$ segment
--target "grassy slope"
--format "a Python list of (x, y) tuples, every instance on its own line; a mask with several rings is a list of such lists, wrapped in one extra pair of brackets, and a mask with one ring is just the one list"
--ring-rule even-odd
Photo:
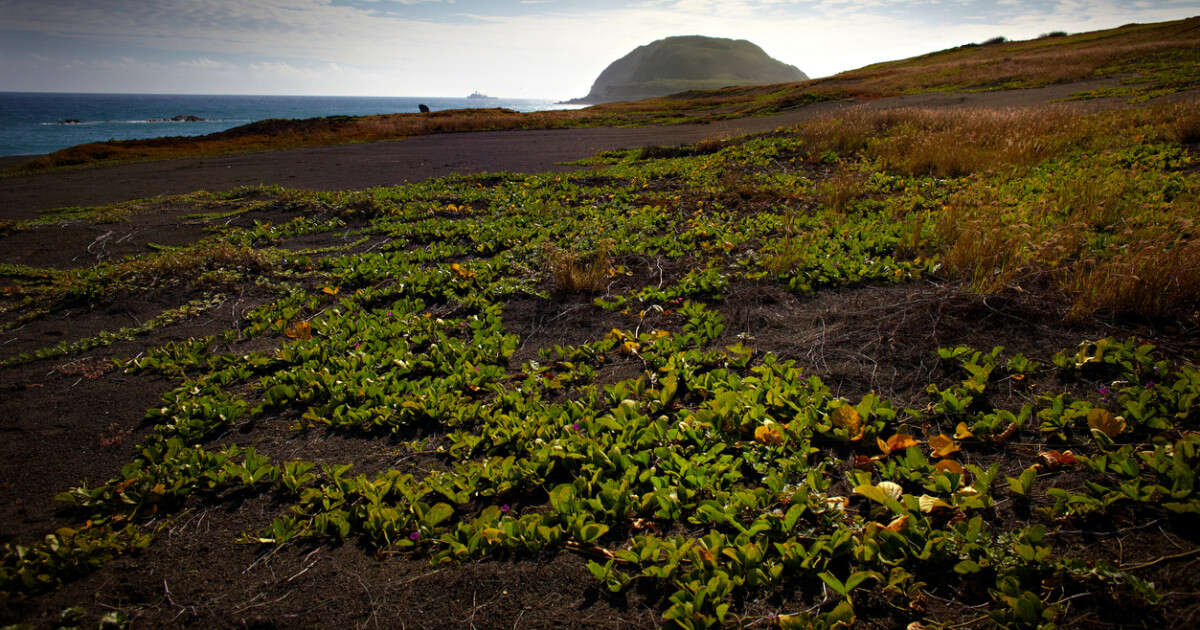
[[(6, 549), (0, 564), (0, 588), (10, 607), (42, 622), (70, 603), (92, 618), (109, 612), (110, 557), (140, 552), (143, 567), (188, 562), (160, 532), (182, 510), (203, 510), (215, 520), (248, 492), (267, 496), (266, 521), (237, 527), (266, 551), (306, 558), (307, 546), (355, 542), (387, 563), (506, 567), (566, 555), (581, 557), (611, 600), (649, 607), (669, 626), (834, 627), (853, 618), (866, 627), (1183, 627), (1200, 611), (1196, 582), (1199, 432), (1200, 228), (1199, 115), (1192, 102), (1086, 114), (1058, 107), (1018, 112), (857, 111), (761, 137), (599, 156), (597, 173), (453, 177), (402, 187), (329, 194), (253, 190), (166, 200), (207, 211), (214, 233), (190, 246), (162, 249), (73, 271), (3, 267), (3, 325), (10, 331), (81, 304), (98, 313), (121, 300), (181, 302), (137, 329), (113, 331), (4, 359), (4, 369), (100, 355), (112, 341), (165, 331), (243, 294), (270, 298), (229, 331), (148, 348), (122, 368), (172, 379), (177, 387), (146, 415), (152, 427), (135, 461), (106, 483), (71, 490), (68, 529)], [(296, 450), (312, 436), (368, 448), (400, 435), (389, 463), (358, 476), (354, 458)], [(299, 567), (282, 575), (255, 620), (306, 613), (285, 598)], [(247, 618), (212, 591), (190, 612), (203, 623), (235, 624)], [(118, 612), (151, 625), (170, 625), (175, 609), (123, 598)], [(58, 220), (136, 223), (138, 208), (63, 213)], [(286, 217), (245, 227), (222, 227), (222, 219), (268, 209)], [(348, 608), (324, 625), (362, 620), (367, 613)], [(31, 223), (4, 226), (12, 234), (47, 228)]]
[(900, 61), (877, 64), (824, 79), (791, 84), (685, 93), (683, 97), (598, 105), (583, 110), (522, 114), (504, 110), (454, 110), (427, 115), (413, 114), (265, 121), (202, 137), (93, 143), (65, 149), (9, 169), (10, 174), (59, 167), (131, 160), (148, 160), (395, 139), (439, 132), (614, 125), (672, 124), (778, 112), (816, 101), (852, 97), (874, 98), (916, 92), (1026, 88), (1093, 78), (1123, 77), (1128, 87), (1083, 96), (1117, 95), (1140, 99), (1199, 86), (1200, 76), (1200, 17), (1173, 22), (1131, 26), (1070, 36), (978, 46), (967, 46)]

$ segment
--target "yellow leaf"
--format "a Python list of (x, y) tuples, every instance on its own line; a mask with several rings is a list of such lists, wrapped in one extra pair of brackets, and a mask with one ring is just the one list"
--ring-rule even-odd
[(340, 292), (340, 287), (333, 287), (327, 286), (322, 288), (323, 292), (329, 295), (336, 295)]
[(1113, 416), (1110, 412), (1105, 409), (1099, 408), (1094, 408), (1089, 411), (1087, 419), (1088, 424), (1091, 429), (1098, 430), (1105, 434), (1108, 438), (1113, 438), (1125, 431), (1126, 425), (1124, 418), (1121, 416)]
[(939, 434), (929, 439), (929, 445), (934, 455), (940, 458), (944, 458), (955, 452), (959, 451), (959, 447), (955, 444), (951, 438), (943, 434)]
[(620, 347), (620, 351), (625, 354), (636, 354), (640, 348), (640, 344), (631, 340), (623, 342)]
[(489, 527), (481, 529), (480, 533), (489, 543), (494, 543), (500, 540), (503, 534), (502, 530), (496, 528)]
[(918, 498), (918, 503), (921, 511), (927, 514), (931, 513), (938, 509), (952, 509), (952, 506), (946, 502), (938, 498), (928, 495), (923, 495)]
[(970, 431), (965, 422), (960, 422), (956, 427), (955, 433), (953, 437), (960, 440), (974, 437), (972, 432)]
[(939, 472), (958, 474), (963, 474), (964, 470), (963, 466), (954, 460), (944, 459), (939, 461), (934, 465), (934, 469)]
[(782, 443), (782, 434), (776, 429), (769, 425), (761, 425), (756, 428), (754, 433), (755, 439), (761, 443), (774, 446)]
[(847, 404), (843, 404), (832, 411), (831, 418), (834, 426), (845, 429), (851, 441), (856, 441), (862, 438), (863, 432), (860, 415), (854, 407)]

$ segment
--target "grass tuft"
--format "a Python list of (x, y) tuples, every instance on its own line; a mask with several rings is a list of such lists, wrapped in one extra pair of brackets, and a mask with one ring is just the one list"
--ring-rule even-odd
[(555, 288), (558, 292), (597, 292), (604, 289), (612, 270), (611, 241), (602, 241), (594, 252), (580, 253), (548, 243), (543, 247), (543, 258)]

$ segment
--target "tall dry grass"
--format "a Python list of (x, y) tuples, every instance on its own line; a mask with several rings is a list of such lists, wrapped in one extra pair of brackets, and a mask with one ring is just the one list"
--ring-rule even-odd
[(612, 274), (611, 240), (600, 242), (593, 252), (577, 252), (547, 243), (543, 248), (543, 261), (556, 290), (560, 292), (596, 292), (605, 288), (605, 283)]
[(1155, 318), (1173, 315), (1195, 315), (1196, 309), (1200, 308), (1200, 241), (1192, 240), (1181, 241), (1175, 234), (1159, 233), (1126, 245), (1125, 250), (1108, 260), (1088, 260), (1063, 270), (1059, 284), (1071, 301), (1067, 316), (1068, 320), (1082, 320), (1097, 312)]
[(810, 153), (817, 154), (832, 150), (840, 154), (857, 153), (879, 159), (888, 170), (910, 175), (959, 176), (1004, 166), (1034, 164), (1089, 140), (1097, 131), (1096, 124), (1069, 105), (1001, 110), (980, 108), (958, 109), (906, 108), (879, 110), (861, 106), (842, 114), (817, 120), (797, 128), (796, 132), (810, 148)]
[[(818, 147), (857, 146), (860, 154), (898, 172), (944, 176), (1000, 171), (964, 180), (964, 187), (932, 218), (896, 217), (907, 222), (898, 253), (910, 256), (938, 256), (947, 275), (986, 295), (1013, 289), (1052, 292), (1062, 298), (1068, 319), (1080, 320), (1099, 312), (1153, 318), (1172, 316), (1194, 317), (1200, 302), (1200, 194), (1195, 180), (1173, 178), (1142, 166), (1123, 166), (1121, 160), (1070, 160), (1046, 172), (1040, 167), (1047, 159), (1082, 149), (1116, 151), (1149, 143), (1186, 142), (1195, 126), (1196, 101), (1085, 115), (1058, 107), (1000, 112), (909, 110), (884, 112), (858, 111), (839, 123), (826, 122), (798, 132)], [(1169, 178), (1178, 189), (1167, 196), (1158, 185)], [(848, 130), (875, 136), (857, 137)]]

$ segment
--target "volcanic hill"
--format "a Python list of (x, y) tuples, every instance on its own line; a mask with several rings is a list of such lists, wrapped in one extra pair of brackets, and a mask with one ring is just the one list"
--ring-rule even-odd
[(772, 58), (750, 41), (692, 35), (668, 37), (637, 48), (608, 66), (597, 78), (587, 96), (572, 102), (589, 104), (650, 98), (691, 90), (712, 89), (735, 85), (757, 85), (801, 81), (809, 78), (796, 67)]

